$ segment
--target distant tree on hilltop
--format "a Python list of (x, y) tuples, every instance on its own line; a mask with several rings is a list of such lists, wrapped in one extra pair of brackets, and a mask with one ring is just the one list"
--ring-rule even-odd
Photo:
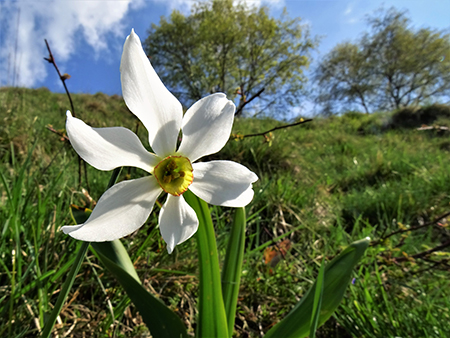
[(237, 104), (237, 114), (242, 114), (244, 109), (251, 110), (253, 114), (266, 113), (270, 110), (279, 114), (288, 107), (298, 105), (306, 77), (302, 73), (309, 63), (309, 52), (315, 45), (315, 41), (310, 38), (307, 27), (301, 24), (299, 19), (289, 19), (285, 13), (280, 19), (270, 18), (267, 7), (249, 7), (241, 3), (233, 5), (233, 0), (212, 0), (208, 2), (198, 2), (194, 7), (190, 16), (185, 16), (177, 11), (173, 11), (169, 19), (162, 17), (158, 26), (153, 24), (149, 31), (149, 35), (145, 42), (146, 51), (153, 65), (164, 82), (178, 97), (185, 106), (189, 106), (194, 102), (204, 96), (216, 92), (223, 92)]
[(450, 95), (450, 44), (449, 35), (443, 32), (429, 28), (413, 29), (405, 12), (399, 12), (395, 8), (377, 11), (375, 15), (368, 18), (370, 29), (358, 42), (339, 44), (323, 58), (315, 72), (315, 78), (318, 88), (317, 102), (329, 108), (336, 104), (346, 109), (353, 108), (356, 104), (367, 113), (377, 110), (390, 110), (410, 106), (414, 107), (426, 102), (436, 102)]

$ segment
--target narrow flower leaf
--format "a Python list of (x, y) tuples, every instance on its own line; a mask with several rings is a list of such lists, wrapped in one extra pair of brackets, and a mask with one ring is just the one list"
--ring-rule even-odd
[[(127, 293), (128, 296), (135, 305), (151, 333), (153, 337), (158, 338), (187, 337), (187, 333), (185, 328), (179, 317), (143, 287), (130, 258), (120, 239), (110, 242), (93, 242), (90, 244), (106, 268), (111, 272)], [(82, 223), (86, 221), (90, 214), (90, 211), (81, 212), (79, 209), (74, 215), (77, 222)]]
[(315, 338), (315, 334), (317, 327), (320, 315), (321, 308), (323, 296), (323, 286), (325, 267), (324, 260), (323, 258), (317, 279), (315, 284), (313, 310), (311, 318), (310, 331), (309, 338)]
[[(42, 338), (46, 338), (50, 337), (51, 332), (58, 316), (61, 310), (73, 284), (77, 274), (80, 268), (85, 255), (89, 247), (90, 242), (83, 242), (80, 248), (74, 261), (71, 269), (63, 285), (60, 293), (58, 296), (57, 301), (51, 313), (44, 326), (41, 336)], [(71, 208), (71, 214), (72, 218), (76, 221), (82, 222), (86, 221), (90, 214), (90, 211), (81, 212), (77, 212), (78, 210), (74, 208)], [(112, 186), (116, 181), (121, 171), (121, 168), (116, 168), (113, 172), (108, 185), (108, 188)], [(23, 166), (23, 167), (25, 171), (26, 166)]]
[[(321, 309), (318, 323), (318, 327), (325, 323), (328, 318), (332, 315), (340, 303), (344, 295), (346, 289), (351, 279), (353, 269), (363, 255), (369, 244), (370, 239), (367, 238), (362, 240), (354, 242), (328, 264), (325, 268), (323, 287), (323, 296)], [(311, 317), (313, 313), (313, 309), (316, 283), (312, 287), (288, 315), (280, 322), (267, 332), (264, 338), (276, 338), (280, 337), (287, 338), (302, 338), (307, 336), (310, 332)]]
[(196, 337), (201, 338), (213, 337), (216, 338), (224, 338), (229, 337), (226, 317), (222, 294), (221, 279), (220, 275), (218, 255), (214, 229), (208, 205), (189, 191), (183, 195), (188, 203), (195, 211), (199, 220), (199, 226), (196, 234), (196, 238), (198, 246), (199, 264), (199, 278), (200, 282), (199, 289), (199, 302), (198, 309), (199, 313)]
[[(101, 253), (107, 257), (133, 277), (140, 283), (141, 283), (133, 264), (125, 248), (120, 240), (116, 240), (109, 242), (92, 242), (91, 245), (95, 251)], [(71, 207), (72, 216), (77, 223), (84, 223), (89, 217), (92, 212), (90, 209), (86, 209), (82, 210), (77, 208)], [(111, 186), (116, 182), (117, 176), (120, 172), (115, 170), (109, 184)]]
[(131, 300), (138, 310), (151, 333), (154, 338), (171, 338), (175, 337), (186, 338), (188, 337), (186, 329), (180, 318), (158, 299), (150, 293), (136, 280), (134, 276), (130, 274), (113, 261), (104, 255), (99, 250), (97, 253), (103, 263), (119, 282), (122, 286)]
[(97, 253), (101, 253), (103, 256), (107, 257), (117, 265), (125, 271), (137, 281), (141, 283), (133, 264), (125, 248), (120, 240), (116, 240), (109, 242), (91, 242), (91, 245)]
[(240, 282), (245, 244), (245, 231), (246, 225), (245, 208), (237, 208), (235, 211), (233, 222), (229, 236), (229, 240), (222, 272), (222, 285), (223, 297), (228, 326), (228, 331), (230, 338), (232, 335), (235, 321), (237, 301), (239, 292)]

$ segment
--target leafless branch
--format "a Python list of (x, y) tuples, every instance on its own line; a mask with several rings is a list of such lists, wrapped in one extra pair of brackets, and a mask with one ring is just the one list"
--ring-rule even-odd
[(430, 254), (434, 252), (439, 251), (450, 246), (450, 239), (442, 244), (437, 246), (433, 248), (413, 255), (409, 255), (404, 257), (393, 258), (393, 259), (396, 263), (408, 261), (412, 259), (417, 259), (424, 258)]
[(46, 126), (47, 129), (61, 137), (63, 141), (69, 141), (69, 138), (65, 134), (58, 131), (53, 128), (53, 126), (49, 125)]
[(70, 102), (72, 115), (76, 117), (75, 111), (72, 99), (67, 87), (65, 81), (70, 78), (70, 75), (66, 74), (66, 73), (62, 75), (61, 74), (58, 68), (48, 42), (45, 38), (45, 42), (49, 53), (49, 57), (47, 58), (44, 57), (44, 61), (45, 60), (52, 64), (57, 72), (59, 77), (62, 82)]
[(263, 132), (251, 134), (241, 135), (235, 135), (234, 138), (242, 139), (250, 137), (260, 136), (264, 136), (269, 133), (276, 130), (283, 129), (299, 125), (312, 121), (312, 119), (302, 119), (302, 120), (291, 124), (275, 127), (269, 130)]
[[(49, 57), (43, 59), (45, 60), (53, 65), (63, 85), (69, 100), (71, 108), (71, 112), (74, 117), (76, 117), (75, 111), (72, 99), (69, 91), (65, 82), (66, 80), (70, 78), (70, 75), (66, 73), (62, 74), (60, 72), (50, 48), (48, 41), (44, 39), (49, 53)], [(85, 178), (87, 188), (90, 190), (89, 185), (87, 173), (87, 169), (86, 162), (82, 160), (80, 156), (78, 156), (78, 168), (79, 178), (78, 183), (81, 188), (82, 180), (82, 167), (84, 168)], [(59, 134), (58, 132), (47, 127), (50, 130)], [(67, 138), (67, 136), (64, 137)]]
[(450, 211), (439, 216), (433, 220), (431, 221), (418, 226), (407, 228), (409, 229), (402, 229), (392, 232), (388, 235), (384, 236), (378, 240), (374, 241), (370, 243), (370, 246), (374, 246), (379, 244), (383, 242), (388, 238), (395, 235), (408, 232), (413, 231), (430, 226), (435, 224), (442, 219), (448, 216), (450, 216)]
[[(265, 88), (264, 86), (262, 89), (261, 89), (250, 98), (251, 99), (246, 100), (241, 104), (239, 106), (235, 113), (235, 115), (239, 115), (242, 111), (245, 106), (258, 97), (264, 92)], [(244, 95), (243, 93), (242, 95)]]

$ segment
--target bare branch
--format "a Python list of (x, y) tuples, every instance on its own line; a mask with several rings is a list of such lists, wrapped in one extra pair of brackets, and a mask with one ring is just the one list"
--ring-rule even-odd
[(373, 246), (378, 245), (383, 242), (387, 239), (395, 235), (408, 232), (413, 231), (430, 226), (435, 224), (442, 219), (447, 217), (450, 216), (450, 211), (439, 216), (433, 220), (431, 221), (418, 226), (413, 227), (406, 229), (401, 229), (393, 232), (387, 235), (376, 241), (372, 241), (369, 246)]
[(70, 78), (70, 75), (66, 74), (66, 73), (62, 75), (61, 74), (58, 67), (57, 66), (53, 55), (48, 42), (45, 38), (45, 42), (49, 53), (49, 57), (47, 58), (44, 57), (44, 61), (45, 60), (52, 64), (57, 72), (59, 77), (62, 82), (70, 102), (72, 115), (76, 117), (74, 106), (72, 101), (71, 96), (66, 85), (65, 81)]
[(283, 129), (299, 125), (312, 121), (312, 119), (305, 119), (307, 120), (302, 119), (301, 121), (294, 123), (286, 125), (275, 127), (271, 129), (264, 132), (256, 133), (252, 134), (240, 135), (234, 135), (234, 138), (232, 135), (232, 138), (242, 139), (250, 137), (263, 136), (264, 136), (269, 133), (276, 130)]
[(416, 254), (403, 257), (393, 258), (394, 261), (398, 263), (399, 262), (403, 262), (408, 261), (412, 259), (419, 259), (427, 257), (430, 254), (434, 252), (439, 251), (445, 248), (450, 247), (450, 239), (442, 244), (437, 246), (433, 248)]
[(46, 126), (47, 129), (61, 137), (61, 141), (62, 140), (66, 142), (70, 140), (69, 139), (66, 134), (60, 132), (54, 129), (53, 126), (49, 125)]
[(256, 93), (249, 99), (248, 100), (244, 100), (242, 104), (241, 103), (235, 113), (235, 115), (240, 115), (244, 107), (258, 97), (264, 92), (265, 88), (264, 86), (262, 89), (261, 89)]
[[(45, 42), (49, 53), (49, 57), (43, 59), (45, 60), (53, 65), (59, 77), (62, 82), (69, 100), (71, 108), (71, 112), (74, 117), (76, 117), (75, 109), (73, 103), (70, 93), (66, 85), (65, 81), (70, 78), (69, 74), (65, 73), (61, 75), (61, 72), (60, 72), (50, 48), (48, 41), (45, 38)], [(90, 190), (89, 185), (87, 173), (87, 168), (86, 163), (78, 154), (78, 166), (79, 178), (78, 183), (81, 187), (82, 179), (82, 167), (84, 168), (85, 178), (87, 188)], [(52, 128), (46, 127), (51, 131), (56, 133), (61, 136), (61, 134)], [(64, 135), (64, 138), (68, 140), (67, 136)]]

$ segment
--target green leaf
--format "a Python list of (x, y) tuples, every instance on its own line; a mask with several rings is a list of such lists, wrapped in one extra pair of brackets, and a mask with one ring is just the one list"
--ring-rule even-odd
[[(109, 242), (92, 242), (91, 245), (96, 251), (101, 253), (107, 257), (133, 277), (140, 283), (141, 283), (133, 264), (128, 254), (121, 241), (119, 239)], [(77, 208), (71, 207), (72, 215), (78, 225), (79, 224), (84, 223), (89, 217), (92, 212), (91, 210), (87, 209), (82, 210)], [(110, 184), (115, 182), (113, 180)]]
[(245, 208), (237, 208), (234, 215), (234, 218), (230, 233), (229, 240), (222, 273), (222, 285), (223, 297), (228, 326), (228, 332), (230, 337), (232, 336), (236, 313), (236, 309), (240, 283), (245, 244), (245, 231), (246, 225)]
[(128, 296), (136, 307), (150, 331), (153, 337), (158, 338), (170, 338), (177, 337), (188, 338), (187, 332), (180, 318), (158, 299), (148, 292), (134, 276), (126, 271), (113, 261), (104, 255), (101, 251), (96, 251), (102, 262), (115, 277), (126, 291)]
[(188, 190), (184, 195), (187, 202), (195, 211), (199, 220), (199, 227), (196, 236), (198, 246), (200, 283), (199, 288), (199, 304), (198, 308), (199, 314), (196, 337), (212, 337), (217, 338), (224, 337), (228, 337), (228, 330), (224, 304), (222, 296), (222, 291), (218, 256), (214, 228), (208, 206), (205, 202), (194, 195)]
[[(363, 255), (369, 244), (370, 240), (367, 238), (353, 243), (340, 254), (336, 257), (325, 267), (322, 304), (318, 321), (318, 326), (321, 326), (334, 312), (340, 303), (343, 297), (348, 284), (350, 282), (353, 269)], [(266, 333), (265, 338), (276, 338), (280, 337), (287, 338), (302, 338), (307, 336), (310, 331), (311, 318), (313, 313), (316, 282), (314, 285), (288, 315), (280, 322)]]
[[(187, 333), (185, 328), (179, 317), (174, 313), (158, 299), (147, 291), (142, 285), (130, 258), (125, 248), (120, 240), (108, 242), (92, 242), (91, 245), (102, 262), (122, 286), (131, 300), (139, 311), (139, 312), (154, 338), (187, 337)], [(82, 212), (79, 209), (74, 215), (78, 224), (86, 221), (91, 212), (89, 211)]]
[(92, 242), (91, 245), (97, 253), (101, 253), (103, 256), (107, 257), (117, 265), (127, 272), (131, 276), (137, 281), (141, 283), (133, 264), (126, 250), (121, 241), (119, 239), (109, 242)]
[(318, 276), (316, 282), (314, 294), (314, 300), (310, 326), (310, 333), (309, 338), (315, 338), (315, 334), (318, 324), (322, 304), (323, 296), (323, 285), (325, 268), (324, 259), (322, 261)]
[[(58, 296), (57, 301), (49, 317), (44, 326), (42, 333), (42, 338), (46, 338), (50, 336), (52, 330), (58, 316), (68, 295), (73, 284), (77, 274), (80, 268), (85, 255), (89, 247), (90, 242), (83, 242), (80, 249), (79, 249), (73, 265), (64, 283), (60, 293)], [(77, 213), (75, 208), (71, 208), (71, 215), (76, 223), (84, 223), (90, 215), (90, 212), (85, 212)], [(121, 171), (121, 168), (115, 168), (109, 182), (108, 187), (109, 188), (116, 182), (119, 175)], [(27, 168), (24, 165), (23, 168)]]

